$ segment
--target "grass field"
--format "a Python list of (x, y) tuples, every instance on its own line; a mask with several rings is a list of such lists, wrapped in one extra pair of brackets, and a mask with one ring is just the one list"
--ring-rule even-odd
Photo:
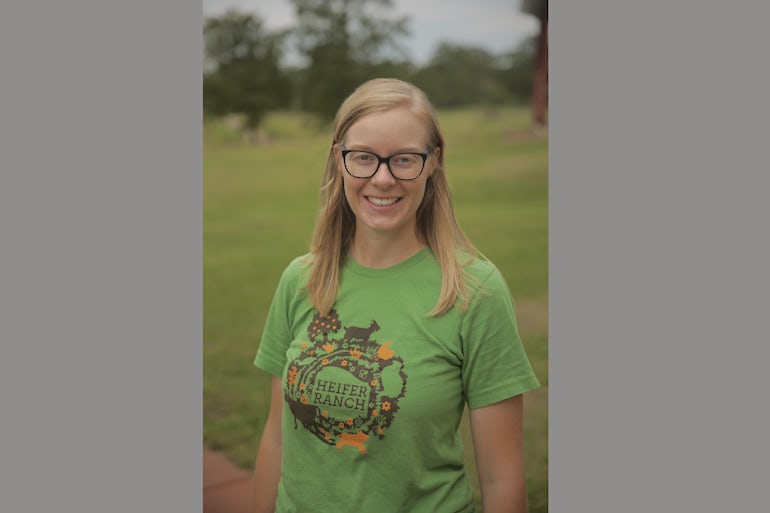
[[(204, 122), (203, 160), (204, 300), (203, 335), (203, 429), (205, 446), (222, 451), (244, 468), (251, 468), (268, 410), (270, 378), (252, 365), (265, 317), (281, 272), (292, 258), (307, 251), (318, 205), (318, 190), (330, 143), (330, 128), (319, 127), (299, 113), (282, 113), (269, 116), (257, 144), (248, 144), (225, 121)], [(458, 218), (467, 235), (482, 252), (499, 267), (512, 290), (524, 345), (543, 387), (525, 395), (525, 434), (527, 478), (531, 513), (547, 512), (548, 430), (548, 201), (547, 138), (533, 134), (528, 109), (508, 107), (494, 110), (480, 108), (438, 112), (447, 143), (445, 162)], [(469, 467), (475, 471), (468, 425), (463, 421)]]

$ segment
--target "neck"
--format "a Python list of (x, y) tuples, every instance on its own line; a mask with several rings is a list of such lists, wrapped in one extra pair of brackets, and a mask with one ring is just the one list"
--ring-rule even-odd
[(412, 232), (398, 236), (392, 236), (388, 234), (368, 233), (357, 230), (356, 234), (350, 248), (349, 254), (356, 262), (365, 267), (376, 268), (387, 268), (402, 262), (414, 255), (426, 246), (416, 232)]

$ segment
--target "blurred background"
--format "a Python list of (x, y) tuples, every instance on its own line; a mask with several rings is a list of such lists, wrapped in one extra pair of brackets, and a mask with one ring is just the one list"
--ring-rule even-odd
[[(449, 3), (433, 0), (204, 0), (203, 111), (203, 289), (203, 428), (205, 448), (219, 451), (245, 470), (252, 467), (269, 406), (269, 376), (252, 366), (267, 312), (282, 269), (295, 257), (307, 252), (318, 206), (319, 187), (331, 140), (332, 118), (343, 99), (360, 83), (376, 76), (406, 79), (424, 90), (435, 104), (447, 144), (445, 162), (458, 219), (473, 243), (502, 270), (514, 298), (524, 346), (543, 387), (525, 397), (525, 451), (531, 512), (540, 513), (548, 510), (548, 277), (547, 0), (479, 0)], [(473, 483), (477, 486), (467, 416), (462, 426)]]

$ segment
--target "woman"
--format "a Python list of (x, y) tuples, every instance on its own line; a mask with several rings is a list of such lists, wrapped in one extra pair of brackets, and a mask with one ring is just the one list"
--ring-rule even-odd
[(463, 463), (459, 425), (464, 405), (468, 404), (484, 512), (521, 512), (527, 509), (523, 464), (522, 393), (539, 386), (519, 340), (510, 294), (498, 270), (479, 255), (455, 221), (443, 163), (444, 141), (433, 109), (425, 95), (413, 85), (394, 79), (376, 79), (363, 84), (342, 103), (335, 120), (334, 136), (323, 181), (321, 207), (309, 255), (294, 260), (283, 273), (269, 313), (255, 365), (273, 375), (270, 411), (254, 468), (253, 512), (305, 512), (324, 511), (370, 513), (454, 513), (475, 511), (472, 492)]

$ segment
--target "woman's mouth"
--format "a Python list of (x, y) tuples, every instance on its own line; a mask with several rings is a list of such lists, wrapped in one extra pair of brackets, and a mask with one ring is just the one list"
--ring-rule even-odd
[(380, 207), (385, 207), (390, 206), (401, 200), (401, 197), (381, 198), (366, 196), (367, 201), (368, 201), (375, 206)]

